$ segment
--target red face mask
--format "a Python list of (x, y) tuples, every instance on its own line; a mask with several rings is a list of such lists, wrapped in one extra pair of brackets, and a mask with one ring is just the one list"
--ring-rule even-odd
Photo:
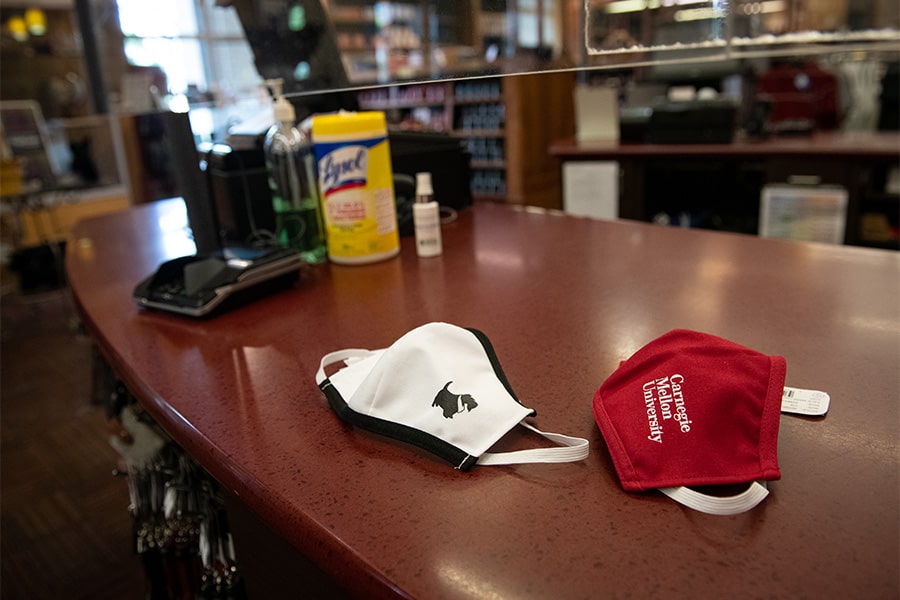
[[(777, 458), (777, 440), (786, 369), (784, 357), (765, 355), (716, 336), (687, 330), (674, 330), (649, 343), (624, 362), (599, 388), (593, 399), (593, 413), (608, 446), (623, 489), (634, 492), (658, 488), (674, 499), (694, 509), (714, 514), (734, 514), (748, 510), (760, 502), (768, 493), (760, 481), (780, 479)], [(732, 484), (753, 482), (746, 492), (727, 498), (708, 496), (685, 487)]]

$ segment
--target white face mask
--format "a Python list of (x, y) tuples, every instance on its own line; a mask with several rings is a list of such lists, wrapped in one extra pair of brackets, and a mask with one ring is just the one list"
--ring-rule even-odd
[[(430, 323), (408, 332), (388, 348), (374, 351), (357, 349), (342, 350), (328, 354), (321, 361), (316, 380), (334, 410), (340, 417), (357, 426), (392, 438), (411, 443), (434, 453), (465, 472), (475, 465), (570, 462), (584, 459), (588, 455), (589, 443), (584, 439), (540, 431), (524, 422), (525, 417), (535, 416), (535, 411), (524, 406), (519, 402), (508, 383), (490, 343), (483, 333), (443, 323)], [(486, 451), (518, 423), (561, 445), (553, 448), (539, 448), (492, 454)], [(328, 378), (325, 374), (325, 367), (341, 361), (346, 365)]]

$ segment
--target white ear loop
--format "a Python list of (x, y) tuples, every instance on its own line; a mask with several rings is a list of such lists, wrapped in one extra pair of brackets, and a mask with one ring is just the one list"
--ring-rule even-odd
[(321, 359), (319, 367), (316, 374), (316, 383), (320, 385), (326, 378), (325, 367), (340, 361), (349, 364), (354, 359), (366, 358), (373, 355), (376, 352), (365, 349), (347, 349), (333, 352), (327, 354)]
[(519, 424), (560, 445), (550, 448), (538, 448), (498, 453), (483, 453), (476, 463), (480, 465), (505, 465), (535, 463), (559, 463), (579, 461), (585, 459), (589, 452), (589, 441), (585, 439), (556, 433), (542, 431), (522, 420)]
[(709, 514), (718, 515), (733, 515), (748, 511), (760, 503), (769, 493), (764, 482), (754, 481), (744, 492), (730, 497), (720, 497), (703, 494), (685, 486), (660, 488), (661, 492), (676, 501), (692, 509)]

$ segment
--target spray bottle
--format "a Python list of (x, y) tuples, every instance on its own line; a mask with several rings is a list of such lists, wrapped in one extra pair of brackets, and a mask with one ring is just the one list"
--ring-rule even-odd
[(413, 205), (413, 217), (417, 256), (422, 257), (431, 257), (440, 255), (442, 251), (442, 243), (440, 223), (439, 203), (434, 200), (431, 176), (431, 172), (417, 172), (416, 177), (416, 184), (415, 201)]
[(314, 169), (314, 158), (311, 139), (295, 125), (296, 114), (293, 106), (282, 94), (282, 79), (266, 80), (273, 94), (275, 123), (267, 133), (264, 144), (264, 151), (276, 222), (276, 237), (280, 246), (298, 249), (306, 262), (317, 263), (325, 260), (327, 253), (316, 175)]

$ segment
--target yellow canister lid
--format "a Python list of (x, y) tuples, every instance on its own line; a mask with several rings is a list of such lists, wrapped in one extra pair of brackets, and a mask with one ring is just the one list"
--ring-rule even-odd
[(379, 111), (347, 112), (343, 111), (338, 113), (315, 115), (312, 120), (312, 136), (320, 135), (331, 136), (339, 136), (364, 133), (386, 133), (386, 119), (384, 113)]

